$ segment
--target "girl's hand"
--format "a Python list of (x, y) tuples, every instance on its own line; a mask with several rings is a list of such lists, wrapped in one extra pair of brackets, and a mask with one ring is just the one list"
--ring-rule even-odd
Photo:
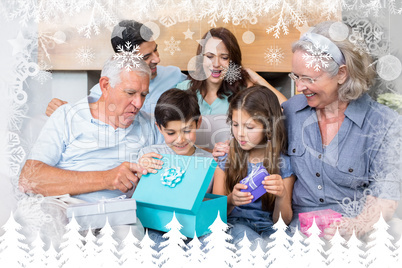
[(222, 156), (228, 153), (230, 148), (229, 143), (231, 142), (228, 140), (224, 142), (219, 142), (215, 144), (212, 154), (216, 162), (219, 156)]
[[(138, 164), (142, 167), (145, 168), (148, 172), (153, 173), (157, 173), (157, 170), (161, 169), (163, 164), (163, 161), (159, 160), (157, 160), (162, 158), (162, 156), (161, 155), (153, 152), (145, 154), (138, 160)], [(159, 159), (156, 159), (154, 158), (158, 158)]]
[(239, 190), (243, 189), (247, 189), (247, 186), (239, 183), (235, 185), (232, 192), (232, 193), (227, 197), (231, 199), (230, 201), (233, 206), (239, 206), (251, 203), (251, 201), (253, 198), (253, 197), (250, 192), (242, 192)]
[(264, 178), (264, 179), (262, 182), (266, 191), (278, 197), (282, 197), (286, 195), (286, 190), (284, 185), (283, 180), (281, 176), (277, 174), (273, 174)]

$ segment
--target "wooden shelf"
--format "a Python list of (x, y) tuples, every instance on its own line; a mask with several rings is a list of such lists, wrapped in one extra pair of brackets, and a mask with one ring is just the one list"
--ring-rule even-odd
[[(39, 34), (44, 33), (51, 35), (58, 31), (63, 32), (67, 36), (65, 44), (57, 44), (51, 49), (47, 49), (51, 59), (50, 63), (46, 58), (48, 65), (52, 66), (52, 70), (100, 70), (105, 60), (114, 53), (111, 47), (110, 40), (111, 31), (104, 28), (99, 35), (93, 35), (88, 39), (82, 34), (78, 34), (77, 27), (86, 23), (86, 15), (80, 15), (75, 18), (71, 18), (68, 23), (40, 23), (39, 28)], [(259, 72), (289, 72), (291, 69), (291, 44), (300, 38), (300, 31), (290, 25), (290, 33), (287, 35), (281, 34), (280, 38), (274, 38), (273, 33), (267, 34), (266, 29), (268, 25), (272, 25), (275, 21), (260, 17), (255, 25), (239, 25), (235, 26), (231, 24), (218, 23), (217, 27), (221, 26), (229, 29), (237, 38), (242, 50), (243, 60), (243, 65)], [(199, 40), (206, 31), (211, 28), (206, 19), (198, 22), (190, 22), (178, 23), (170, 27), (165, 27), (155, 20), (154, 22), (160, 26), (160, 37), (156, 40), (161, 59), (161, 65), (174, 65), (183, 70), (187, 70), (187, 65), (190, 59), (195, 55)], [(279, 48), (284, 57), (280, 64), (268, 64), (264, 58), (268, 48)], [(94, 56), (94, 60), (89, 64), (84, 65), (80, 63), (77, 57), (77, 51), (81, 48), (90, 48)], [(172, 36), (181, 43), (179, 45), (181, 51), (176, 51), (173, 56), (167, 51), (165, 51), (166, 46), (164, 41), (168, 41)], [(255, 37), (255, 41), (249, 45), (243, 42), (242, 37), (245, 31), (250, 31), (254, 33)], [(185, 39), (183, 32), (187, 32), (187, 28), (194, 32), (193, 39)], [(39, 45), (39, 56), (43, 55), (43, 51)]]

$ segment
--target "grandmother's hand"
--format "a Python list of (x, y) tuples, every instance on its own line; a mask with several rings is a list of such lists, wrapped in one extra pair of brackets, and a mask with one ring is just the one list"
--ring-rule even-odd
[(116, 167), (110, 170), (103, 171), (101, 172), (102, 176), (104, 189), (115, 190), (117, 189), (124, 193), (125, 193), (132, 189), (137, 185), (141, 176), (147, 174), (147, 171), (143, 168), (135, 163), (125, 162)]
[(347, 240), (352, 236), (354, 230), (356, 238), (360, 238), (369, 231), (370, 231), (370, 227), (368, 230), (366, 224), (360, 223), (362, 222), (359, 223), (358, 219), (354, 218), (351, 218), (343, 217), (335, 221), (328, 227), (324, 229), (324, 235), (323, 237), (327, 240), (331, 240), (335, 234), (338, 227), (338, 232), (343, 238)]
[(373, 226), (378, 220), (381, 214), (386, 222), (391, 219), (395, 211), (398, 204), (395, 200), (389, 200), (376, 197), (369, 195), (366, 198), (365, 204), (360, 214), (355, 217), (342, 217), (340, 221), (332, 223), (330, 227), (326, 228), (324, 231), (324, 238), (331, 239), (335, 233), (337, 227), (339, 227), (339, 231), (340, 235), (346, 239), (349, 239), (352, 234), (354, 229), (356, 237), (359, 238), (373, 230)]
[(49, 103), (46, 109), (46, 114), (47, 116), (51, 116), (52, 113), (59, 107), (65, 104), (67, 104), (67, 102), (59, 99), (57, 98), (53, 98)]

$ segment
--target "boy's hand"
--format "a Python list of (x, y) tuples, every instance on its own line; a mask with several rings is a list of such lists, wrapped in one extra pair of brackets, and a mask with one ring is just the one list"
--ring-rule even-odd
[(66, 101), (61, 100), (57, 98), (53, 98), (49, 103), (46, 110), (46, 115), (49, 116), (59, 107), (67, 103)]
[(247, 189), (247, 186), (243, 184), (237, 183), (234, 187), (232, 192), (230, 195), (230, 201), (233, 206), (239, 206), (251, 203), (251, 201), (253, 198), (253, 197), (250, 192), (242, 192), (239, 190), (243, 189)]
[[(157, 170), (161, 169), (163, 164), (163, 161), (159, 160), (157, 160), (162, 158), (162, 155), (152, 152), (150, 153), (145, 154), (138, 160), (138, 164), (142, 167), (145, 168), (148, 172), (153, 173), (157, 173)], [(156, 159), (154, 158), (159, 158), (157, 159)]]
[(219, 156), (222, 156), (228, 153), (230, 148), (229, 143), (231, 142), (228, 140), (224, 142), (219, 142), (215, 144), (212, 154), (216, 162)]
[(283, 180), (281, 176), (277, 174), (273, 174), (266, 177), (264, 179), (262, 182), (262, 183), (264, 186), (264, 188), (267, 192), (279, 197), (283, 197), (286, 193), (286, 190), (284, 186)]

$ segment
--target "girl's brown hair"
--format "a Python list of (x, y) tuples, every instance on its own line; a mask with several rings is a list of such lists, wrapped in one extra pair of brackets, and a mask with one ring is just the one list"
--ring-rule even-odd
[[(241, 50), (236, 38), (229, 30), (223, 27), (216, 28), (212, 28), (201, 38), (205, 40), (204, 46), (199, 43), (197, 50), (197, 55), (204, 55), (204, 47), (206, 43), (209, 39), (206, 37), (212, 38), (213, 37), (221, 39), (223, 43), (226, 47), (229, 53), (229, 59), (234, 63), (236, 67), (241, 67), (241, 63), (242, 59)], [(234, 83), (230, 83), (224, 80), (221, 85), (217, 93), (218, 98), (222, 99), (224, 95), (229, 96), (229, 100), (241, 89), (246, 87), (249, 76), (247, 72), (242, 68), (240, 70), (241, 79), (237, 79)], [(189, 76), (190, 81), (190, 85), (189, 89), (195, 92), (199, 91), (203, 98), (205, 98), (207, 91), (206, 79), (200, 81), (200, 80), (195, 79), (191, 76)], [(198, 66), (197, 73), (204, 72), (202, 63), (203, 57), (198, 57), (196, 66)], [(210, 37), (209, 37), (208, 33), (210, 33)]]
[[(281, 108), (278, 99), (274, 93), (264, 86), (255, 86), (242, 90), (234, 96), (230, 103), (228, 115), (228, 122), (232, 125), (232, 118), (234, 110), (247, 112), (252, 119), (264, 125), (265, 137), (262, 144), (256, 146), (263, 146), (266, 148), (264, 154), (263, 165), (270, 174), (279, 174), (280, 170), (280, 154), (285, 153), (287, 145), (287, 137)], [(249, 152), (242, 149), (236, 140), (232, 139), (230, 143), (230, 149), (226, 163), (225, 169), (226, 181), (226, 193), (229, 194), (235, 185), (247, 175)], [(274, 207), (275, 196), (271, 194), (267, 193), (262, 196), (262, 209), (268, 211), (272, 211)]]

